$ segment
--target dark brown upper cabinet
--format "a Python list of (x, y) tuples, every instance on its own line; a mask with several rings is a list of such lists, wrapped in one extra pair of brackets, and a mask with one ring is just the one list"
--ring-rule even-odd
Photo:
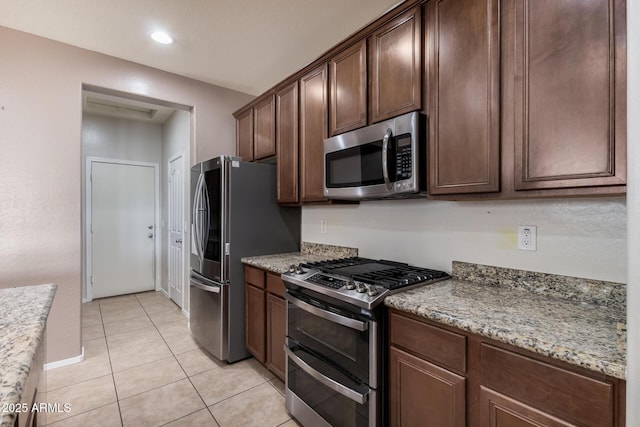
[(236, 122), (236, 153), (242, 160), (249, 161), (254, 161), (253, 126), (253, 108), (248, 108), (248, 109), (235, 114)]
[(425, 17), (425, 108), (429, 121), (429, 180), (429, 193), (434, 194), (451, 194), (496, 192), (500, 190), (500, 67), (499, 18), (498, 0), (440, 0), (427, 2)]
[(332, 136), (367, 125), (367, 84), (366, 61), (366, 41), (362, 40), (332, 58), (329, 62), (330, 100), (330, 135)]
[(265, 159), (276, 155), (276, 134), (275, 130), (276, 126), (275, 119), (275, 96), (272, 95), (255, 105), (254, 110), (254, 159), (257, 160)]
[(385, 24), (370, 35), (368, 39), (369, 77), (369, 123), (373, 123), (408, 112), (421, 109), (422, 87), (421, 83), (422, 51), (422, 30), (421, 7), (416, 6)]
[(327, 138), (328, 128), (327, 121), (328, 111), (327, 92), (327, 64), (324, 64), (300, 78), (300, 160), (301, 202), (314, 202), (326, 200), (323, 194), (323, 141)]
[(276, 120), (277, 124), (276, 133), (276, 140), (278, 156), (277, 167), (277, 199), (279, 203), (296, 203), (299, 201), (298, 172), (299, 168), (298, 143), (299, 98), (298, 89), (298, 80), (277, 91), (276, 96)]
[(515, 149), (514, 176), (515, 190), (526, 190), (621, 185), (626, 183), (626, 3), (621, 0), (557, 0), (550, 2), (507, 0), (505, 4), (507, 22), (504, 34), (512, 40), (514, 55), (506, 58), (513, 72), (508, 76), (513, 89), (512, 95), (505, 98), (504, 110), (514, 112), (505, 118), (512, 123)]

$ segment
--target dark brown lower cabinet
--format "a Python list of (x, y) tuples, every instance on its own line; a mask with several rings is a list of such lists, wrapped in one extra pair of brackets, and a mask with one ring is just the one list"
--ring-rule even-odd
[(280, 275), (245, 265), (245, 336), (246, 348), (255, 358), (281, 379), (285, 380), (285, 363), (286, 357), (284, 351), (286, 328), (286, 304), (284, 298), (284, 284), (281, 279)]
[(247, 283), (245, 287), (245, 341), (247, 350), (261, 363), (265, 363), (265, 291)]
[(546, 427), (625, 427), (625, 381), (617, 379), (482, 337), (412, 315), (390, 309), (389, 316), (390, 331), (389, 368), (389, 410), (391, 426)]
[(390, 426), (444, 426), (465, 427), (465, 378), (405, 352), (392, 347), (390, 351)]
[(566, 427), (577, 426), (577, 424), (571, 424), (549, 415), (533, 407), (503, 395), (487, 388), (481, 387), (480, 394), (480, 405), (483, 410), (481, 425), (489, 427), (538, 427), (542, 426), (555, 427)]
[(268, 292), (266, 299), (267, 337), (267, 349), (266, 366), (282, 380), (285, 376), (285, 365), (286, 357), (284, 351), (286, 328), (286, 304), (284, 299)]

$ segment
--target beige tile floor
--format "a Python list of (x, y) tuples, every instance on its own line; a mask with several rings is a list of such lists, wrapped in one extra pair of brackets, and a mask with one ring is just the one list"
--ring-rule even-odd
[(191, 338), (187, 328), (187, 320), (178, 307), (159, 292), (148, 292), (97, 300), (82, 305), (82, 331), (85, 360), (80, 363), (47, 371), (47, 401), (51, 403), (70, 404), (71, 412), (47, 413), (47, 425), (56, 426), (136, 427), (153, 426), (222, 426), (294, 427), (300, 425), (291, 419), (284, 407), (284, 384), (254, 359), (228, 364), (215, 360), (202, 351)]

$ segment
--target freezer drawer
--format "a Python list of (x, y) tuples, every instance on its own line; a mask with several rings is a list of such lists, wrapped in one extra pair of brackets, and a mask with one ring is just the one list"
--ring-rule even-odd
[(212, 282), (202, 278), (196, 277), (192, 274), (190, 281), (190, 299), (191, 303), (190, 314), (190, 330), (193, 337), (199, 345), (220, 360), (226, 360), (228, 356), (228, 313), (228, 285)]

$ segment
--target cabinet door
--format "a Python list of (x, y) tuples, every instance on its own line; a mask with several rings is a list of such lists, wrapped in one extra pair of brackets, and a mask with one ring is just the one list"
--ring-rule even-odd
[(513, 21), (505, 31), (513, 35), (514, 42), (513, 75), (513, 96), (506, 108), (513, 109), (513, 132), (515, 139), (515, 190), (611, 185), (620, 185), (626, 183), (626, 101), (625, 2), (618, 0), (560, 0), (549, 2), (510, 0), (505, 3), (507, 9), (513, 9)]
[(254, 107), (254, 159), (258, 160), (274, 156), (276, 155), (275, 128), (275, 96), (273, 95), (258, 104)]
[(236, 148), (237, 156), (246, 161), (254, 161), (254, 149), (253, 145), (254, 141), (253, 136), (253, 109), (249, 107), (249, 109), (237, 115), (236, 116)]
[(426, 108), (429, 119), (429, 191), (433, 194), (449, 194), (491, 192), (500, 191), (500, 139), (499, 94), (500, 59), (498, 0), (438, 0), (427, 3), (426, 32), (427, 56), (425, 71), (428, 82)]
[(390, 353), (389, 391), (390, 395), (390, 426), (417, 426), (465, 427), (465, 378), (395, 348), (391, 346)]
[(323, 142), (327, 137), (328, 128), (327, 123), (327, 66), (323, 65), (300, 79), (300, 137), (301, 159), (301, 202), (325, 201), (323, 193), (323, 178), (324, 170)]
[(408, 112), (421, 109), (421, 63), (421, 52), (422, 48), (421, 39), (421, 8), (417, 6), (386, 24), (371, 35), (368, 40), (370, 90), (369, 122), (373, 123)]
[(253, 286), (246, 284), (245, 287), (245, 341), (247, 350), (261, 363), (265, 363), (265, 292)]
[(267, 320), (267, 345), (266, 366), (281, 379), (285, 380), (285, 365), (286, 357), (284, 352), (284, 348), (286, 331), (286, 307), (285, 300), (272, 294), (268, 293), (266, 298), (267, 312), (266, 318)]
[(605, 380), (599, 380), (540, 361), (491, 345), (482, 343), (480, 349), (480, 361), (481, 367), (480, 384), (485, 387), (524, 404), (537, 408), (545, 413), (578, 425), (594, 427), (610, 427), (614, 426), (615, 389), (613, 384)]
[(578, 425), (568, 423), (525, 404), (497, 393), (487, 388), (481, 387), (480, 393), (481, 419), (480, 425), (491, 427), (574, 427)]
[(329, 62), (330, 88), (330, 135), (332, 136), (367, 125), (367, 110), (366, 50), (366, 41), (362, 40), (339, 54)]
[(277, 199), (279, 203), (298, 203), (298, 140), (298, 83), (297, 81), (276, 93), (276, 140), (278, 157), (277, 164)]

